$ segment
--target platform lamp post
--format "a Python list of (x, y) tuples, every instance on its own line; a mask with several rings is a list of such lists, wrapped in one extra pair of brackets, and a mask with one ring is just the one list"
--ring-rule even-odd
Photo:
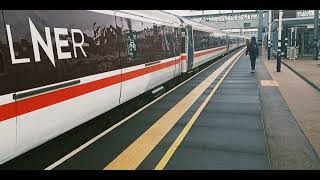
[(314, 49), (315, 47), (314, 52), (314, 59), (317, 60), (318, 60), (319, 52), (318, 32), (319, 24), (318, 25), (319, 19), (319, 10), (315, 10), (314, 13)]
[(268, 16), (269, 14), (268, 18), (269, 16), (268, 21), (269, 21), (268, 26), (268, 60), (270, 60), (271, 52), (271, 28), (272, 16), (271, 12), (272, 14), (272, 10), (269, 10), (269, 12)]
[(277, 58), (277, 67), (276, 65), (277, 72), (280, 72), (281, 70), (281, 43), (282, 45), (281, 41), (281, 37), (282, 25), (282, 16), (283, 14), (282, 10), (279, 10), (279, 20), (278, 35), (278, 43)]

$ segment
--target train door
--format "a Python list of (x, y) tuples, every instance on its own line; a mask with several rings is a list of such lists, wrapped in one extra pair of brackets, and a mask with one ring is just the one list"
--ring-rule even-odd
[[(174, 28), (169, 26), (162, 25), (154, 23), (155, 24), (144, 22), (144, 29), (147, 29), (146, 40), (144, 43), (146, 49), (143, 51), (147, 54), (145, 56), (147, 60), (145, 66), (147, 70), (149, 78), (148, 85), (146, 90), (149, 90), (165, 82), (174, 77), (176, 56), (175, 53), (175, 37)], [(173, 65), (166, 66), (171, 63), (175, 63)]]
[(181, 53), (181, 39), (182, 41), (181, 34), (181, 29), (177, 28), (174, 28), (175, 46), (175, 53), (176, 61), (180, 61), (177, 63), (176, 62), (175, 69), (175, 76), (180, 75), (182, 71), (182, 62), (179, 57)]
[[(163, 56), (161, 60), (158, 59), (158, 64), (151, 64), (150, 68), (151, 70), (150, 75), (150, 79), (149, 84), (153, 83), (157, 83), (155, 85), (149, 88), (149, 89), (159, 85), (173, 78), (173, 76), (174, 78), (176, 58), (177, 59), (175, 52), (175, 34), (174, 27), (163, 25), (162, 25), (158, 28), (162, 38), (161, 42), (162, 46), (161, 50)], [(165, 63), (167, 67), (160, 67), (165, 65)], [(154, 63), (155, 61), (150, 62)]]
[(192, 69), (194, 57), (194, 48), (193, 31), (192, 26), (189, 25), (185, 28), (187, 29), (188, 43), (188, 51), (187, 58), (188, 56), (187, 63), (188, 66), (187, 70), (188, 72), (191, 68)]
[(180, 61), (181, 67), (181, 72), (183, 73), (187, 72), (187, 53), (188, 43), (187, 32), (186, 27), (182, 26), (181, 27), (181, 45), (180, 49), (181, 55), (180, 53), (181, 63)]
[(16, 109), (15, 100), (13, 99), (14, 91), (16, 86), (16, 82), (11, 79), (15, 75), (10, 72), (10, 66), (12, 66), (10, 59), (9, 46), (7, 40), (5, 26), (3, 21), (2, 12), (0, 18), (0, 164), (12, 155), (13, 155), (15, 144), (16, 146)]
[(227, 47), (227, 52), (229, 52), (230, 48), (230, 39), (228, 35), (226, 35), (226, 39)]
[(121, 13), (117, 11), (116, 18), (117, 26), (121, 29), (122, 33), (122, 39), (120, 43), (121, 75), (121, 92), (120, 103), (123, 103), (145, 92), (149, 85), (150, 78), (150, 74), (147, 68), (149, 65), (147, 59), (148, 53), (149, 53), (146, 49), (148, 45), (145, 41), (145, 26), (143, 21), (121, 17)]

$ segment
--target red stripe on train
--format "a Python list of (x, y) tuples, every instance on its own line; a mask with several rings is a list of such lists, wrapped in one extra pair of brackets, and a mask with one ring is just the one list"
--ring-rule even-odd
[(123, 82), (124, 81), (128, 80), (165, 68), (176, 64), (180, 62), (180, 59), (179, 59), (157, 65), (125, 73), (121, 75), (121, 74), (109, 77), (91, 82), (84, 84), (63, 89), (48, 93), (11, 103), (0, 106), (0, 121), (1, 121), (15, 117), (24, 114), (64, 101), (73, 98), (104, 88), (121, 82), (121, 78)]
[(16, 116), (16, 103), (14, 102), (0, 106), (0, 122), (4, 120), (9, 119)]
[(206, 55), (213, 52), (221, 50), (227, 48), (225, 47), (220, 47), (222, 48), (218, 48), (210, 50), (204, 52), (200, 52), (195, 54), (195, 57)]
[[(66, 100), (74, 98), (115, 84), (132, 79), (137, 77), (163, 69), (176, 64), (188, 58), (182, 55), (180, 59), (171, 61), (157, 65), (125, 73), (121, 75), (121, 74), (113, 76), (99, 80), (76, 86), (63, 89), (48, 93), (11, 103), (0, 106), (0, 122), (14, 117), (34, 111), (52, 105), (62, 102)], [(220, 50), (226, 48), (224, 47), (202, 52), (195, 55), (196, 57), (208, 54), (212, 52)]]
[[(195, 52), (195, 57), (206, 55), (213, 52), (221, 50), (227, 48), (225, 47), (220, 47), (222, 48), (218, 48), (210, 50), (203, 52), (197, 52), (199, 53)], [(186, 60), (187, 59), (187, 55), (182, 55), (181, 58), (181, 60)]]

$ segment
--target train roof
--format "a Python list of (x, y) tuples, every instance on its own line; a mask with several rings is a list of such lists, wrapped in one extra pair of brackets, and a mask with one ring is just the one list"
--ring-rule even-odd
[(196, 22), (170, 13), (159, 10), (107, 10), (89, 10), (91, 11), (112, 15), (120, 16), (121, 17), (125, 17), (148, 22), (177, 27), (181, 27), (181, 25), (182, 21), (184, 25), (191, 25), (194, 30), (198, 30), (207, 32), (212, 33), (216, 36), (220, 36), (227, 35), (234, 37), (241, 37), (246, 38), (246, 37), (238, 35), (234, 35), (230, 33), (223, 31), (213, 27)]
[(191, 25), (193, 29), (204, 31), (209, 32), (219, 32), (221, 31), (217, 29), (203, 24), (187, 19), (181, 17), (181, 18), (184, 22), (185, 24), (190, 25)]
[(190, 20), (181, 17), (170, 13), (158, 10), (120, 10), (115, 12), (119, 12), (140, 17), (150, 19), (164, 23), (170, 24), (172, 26), (178, 27), (181, 25), (181, 21), (183, 21), (185, 25), (186, 24), (190, 25), (196, 30), (205, 31), (210, 33), (214, 33), (216, 37), (217, 36), (230, 35), (230, 34), (224, 31), (214, 28), (210, 26), (206, 25)]
[(216, 28), (203, 24), (187, 19), (183, 18), (184, 17), (179, 17), (185, 24), (190, 25), (194, 28), (193, 29), (207, 32), (212, 33), (216, 36), (220, 36), (227, 35), (233, 37), (242, 37), (244, 36), (236, 35), (232, 34)]
[(176, 27), (180, 27), (181, 23), (180, 19), (174, 15), (162, 11), (156, 10), (120, 10), (116, 11), (116, 14), (123, 13), (123, 14), (132, 15), (146, 19), (148, 19), (155, 22), (156, 23), (164, 24)]
[(116, 16), (121, 17), (129, 18), (131, 19), (140, 20), (146, 22), (154, 23), (164, 25), (172, 26), (176, 27), (180, 27), (181, 23), (180, 19), (177, 17), (171, 14), (160, 11), (154, 10), (89, 10), (89, 11)]

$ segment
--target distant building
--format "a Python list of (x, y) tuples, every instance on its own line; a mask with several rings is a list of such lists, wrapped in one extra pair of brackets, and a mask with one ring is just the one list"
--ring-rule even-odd
[[(185, 18), (211, 26), (234, 34), (249, 36), (249, 37), (253, 36), (257, 36), (258, 33), (259, 19), (258, 11), (254, 10), (221, 10), (223, 11), (216, 10), (214, 12), (207, 10), (200, 13), (202, 11), (196, 11), (187, 16), (184, 16)], [(264, 25), (263, 31), (264, 33), (267, 26), (267, 19), (263, 18), (263, 27)], [(265, 10), (262, 17), (268, 17), (268, 11)]]

